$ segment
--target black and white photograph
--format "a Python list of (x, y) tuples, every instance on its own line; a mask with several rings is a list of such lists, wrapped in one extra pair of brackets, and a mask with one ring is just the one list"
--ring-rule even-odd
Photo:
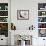
[(29, 20), (29, 10), (17, 10), (17, 19), (20, 20)]

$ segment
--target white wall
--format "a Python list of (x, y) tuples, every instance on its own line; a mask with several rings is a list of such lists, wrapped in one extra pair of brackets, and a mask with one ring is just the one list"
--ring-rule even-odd
[[(11, 22), (15, 24), (17, 30), (15, 31), (19, 30), (27, 30), (30, 25), (31, 27), (32, 23), (35, 27), (35, 32), (37, 33), (33, 36), (36, 36), (37, 35), (38, 37), (38, 29), (37, 31), (38, 23), (38, 19), (37, 21), (38, 17), (37, 19), (38, 15), (38, 3), (46, 3), (46, 0), (11, 0)], [(28, 8), (29, 12), (29, 20), (17, 20), (17, 10), (20, 10), (23, 9), (27, 10)], [(39, 38), (35, 37), (37, 38), (37, 41), (34, 37), (33, 40), (33, 44), (34, 46), (38, 46), (38, 43), (42, 43), (43, 45), (43, 41), (41, 39), (43, 38)], [(20, 31), (18, 31), (18, 32), (19, 32)], [(34, 33), (33, 32), (33, 34), (34, 34)], [(39, 46), (40, 46), (40, 45), (39, 44)]]
[[(34, 25), (35, 27), (36, 30), (38, 26), (37, 22), (38, 24), (37, 14), (38, 16), (38, 3), (43, 2), (41, 3), (45, 3), (46, 1), (46, 0), (11, 0), (11, 22), (15, 24), (13, 25), (15, 25), (17, 30), (28, 30), (29, 28), (29, 26)], [(29, 10), (29, 20), (17, 20), (17, 10)]]
[[(11, 16), (12, 14), (11, 21), (12, 19), (11, 23), (12, 22), (16, 25), (16, 29), (19, 30), (26, 30), (30, 27), (28, 26), (35, 25), (36, 28), (37, 23), (36, 25), (37, 21), (37, 2), (30, 0), (12, 0), (11, 3)], [(17, 20), (17, 10), (29, 10), (29, 20)], [(33, 3), (32, 4), (32, 2), (33, 2)]]

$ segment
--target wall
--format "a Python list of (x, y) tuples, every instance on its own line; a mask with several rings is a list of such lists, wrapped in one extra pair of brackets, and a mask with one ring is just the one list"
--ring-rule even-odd
[[(38, 17), (37, 19), (38, 15), (38, 3), (45, 3), (46, 1), (46, 0), (11, 0), (11, 22), (15, 24), (13, 25), (16, 25), (16, 29), (18, 29), (15, 31), (19, 30), (28, 30), (28, 27), (32, 25), (32, 23), (35, 27), (35, 31), (37, 33), (33, 36), (35, 36), (37, 35), (38, 37), (38, 29), (37, 31), (38, 23)], [(19, 9), (23, 9), (27, 10), (28, 8), (29, 12), (29, 20), (17, 20), (17, 10), (21, 10)], [(43, 40), (40, 40), (43, 38), (39, 38), (37, 37), (32, 39), (33, 41), (33, 46), (39, 46), (37, 45), (41, 46), (37, 43), (42, 43), (43, 45)], [(20, 31), (18, 31), (18, 32), (19, 32)], [(33, 34), (34, 34), (34, 33), (33, 32)], [(37, 39), (37, 40), (36, 41), (36, 39)]]
[[(15, 26), (16, 24), (16, 29), (19, 30), (28, 30), (29, 26), (33, 25), (31, 24), (35, 25), (36, 28), (37, 23), (36, 25), (37, 21), (37, 2), (30, 0), (32, 1), (28, 0), (16, 0), (14, 1), (12, 0), (11, 5), (11, 15), (12, 15), (11, 19), (12, 21), (10, 22), (14, 22)], [(23, 10), (21, 9), (25, 10), (29, 10), (29, 20), (17, 20), (17, 10)], [(32, 4), (32, 2), (33, 2), (33, 3)], [(36, 18), (36, 19), (35, 20), (35, 18)]]
[[(46, 0), (41, 1), (43, 0), (11, 0), (11, 22), (15, 24), (13, 25), (15, 25), (17, 30), (28, 30), (29, 28), (29, 26), (34, 25), (35, 27), (36, 30), (38, 26), (38, 24), (37, 26), (38, 20), (37, 16), (38, 14), (38, 3), (43, 2), (45, 3)], [(17, 10), (29, 10), (29, 20), (17, 20)]]

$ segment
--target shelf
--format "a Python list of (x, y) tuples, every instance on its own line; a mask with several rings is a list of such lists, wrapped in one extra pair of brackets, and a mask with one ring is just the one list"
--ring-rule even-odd
[(1, 23), (9, 23), (7, 22), (0, 22)]
[(37, 28), (40, 29), (46, 29), (46, 28)]
[(46, 3), (38, 3), (38, 36), (41, 37), (46, 37)]
[(40, 11), (46, 11), (46, 10), (37, 10)]
[(7, 16), (0, 16), (1, 17), (9, 17)]
[(46, 17), (46, 15), (42, 16), (37, 16), (40, 17)]
[(8, 22), (9, 24), (8, 19), (8, 3), (0, 3), (0, 28), (1, 32), (0, 30), (0, 35), (5, 35), (5, 37), (8, 37)]
[(0, 10), (1, 11), (9, 11), (7, 10)]
[(40, 23), (46, 23), (46, 22), (37, 22)]

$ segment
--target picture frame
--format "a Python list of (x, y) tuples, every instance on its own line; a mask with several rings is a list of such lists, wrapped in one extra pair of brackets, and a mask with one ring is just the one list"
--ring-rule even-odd
[(29, 10), (17, 10), (17, 20), (29, 20)]

